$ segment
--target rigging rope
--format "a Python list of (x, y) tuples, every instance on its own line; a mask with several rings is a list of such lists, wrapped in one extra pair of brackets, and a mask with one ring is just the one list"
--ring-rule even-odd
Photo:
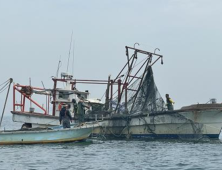
[(7, 84), (5, 83), (10, 82), (10, 79), (1, 84), (0, 85), (1, 87), (3, 84)]
[(1, 93), (7, 89), (8, 85), (10, 82), (9, 82), (3, 86), (0, 90), (0, 94)]

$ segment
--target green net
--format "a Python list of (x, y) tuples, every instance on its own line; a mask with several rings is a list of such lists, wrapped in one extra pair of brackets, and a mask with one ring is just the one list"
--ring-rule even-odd
[[(130, 114), (134, 114), (143, 112), (143, 113), (147, 112), (162, 111), (164, 110), (165, 103), (158, 90), (156, 85), (155, 85), (152, 67), (148, 67), (148, 68), (143, 79), (141, 74), (140, 78), (135, 81), (130, 85), (128, 86), (127, 95), (127, 110)], [(125, 106), (125, 99), (126, 95), (125, 92), (123, 92), (120, 104), (119, 103), (118, 110), (120, 112), (124, 112), (126, 111)], [(117, 97), (115, 100), (116, 104), (117, 102)]]

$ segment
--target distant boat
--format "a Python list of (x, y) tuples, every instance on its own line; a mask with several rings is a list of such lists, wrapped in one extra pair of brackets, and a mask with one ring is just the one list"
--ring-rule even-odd
[(84, 125), (77, 127), (68, 128), (64, 129), (61, 126), (56, 128), (48, 128), (46, 129), (38, 128), (18, 130), (6, 131), (1, 131), (0, 134), (0, 145), (25, 144), (38, 144), (43, 143), (41, 144), (48, 143), (53, 143), (68, 142), (79, 141), (84, 140), (88, 138), (92, 132), (94, 127), (97, 125), (93, 124), (84, 124)]

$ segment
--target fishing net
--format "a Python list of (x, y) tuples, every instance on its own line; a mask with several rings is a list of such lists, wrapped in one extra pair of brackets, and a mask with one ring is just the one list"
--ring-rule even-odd
[[(125, 91), (123, 92), (122, 97), (120, 103), (117, 107), (117, 113), (141, 114), (140, 119), (144, 121), (144, 125), (148, 132), (155, 135), (156, 131), (156, 125), (164, 125), (169, 134), (173, 134), (177, 135), (181, 139), (188, 139), (193, 138), (191, 139), (198, 140), (203, 139), (202, 131), (203, 129), (203, 124), (195, 122), (191, 119), (187, 115), (180, 111), (175, 110), (173, 111), (167, 111), (165, 107), (165, 103), (159, 92), (155, 83), (152, 68), (148, 67), (143, 78), (142, 76), (127, 87), (127, 111), (124, 104), (126, 95)], [(149, 117), (150, 117), (150, 122), (147, 122), (145, 118), (141, 115), (147, 113), (151, 113)], [(117, 98), (115, 98), (114, 103), (117, 103)], [(175, 127), (177, 132), (175, 134)], [(188, 110), (190, 108), (184, 108)]]
[[(169, 115), (171, 120), (176, 120), (177, 123), (178, 121), (178, 126), (177, 128), (179, 140), (180, 139), (186, 140), (184, 139), (191, 140), (189, 139), (195, 140), (206, 139), (206, 135), (205, 137), (202, 133), (203, 128), (204, 128), (203, 124), (195, 122), (192, 120), (188, 118), (184, 115), (183, 115), (178, 112), (179, 113), (174, 113), (176, 114)], [(184, 129), (189, 130), (193, 133), (188, 134), (180, 133), (180, 131), (184, 132)]]
[[(152, 68), (149, 66), (145, 73), (144, 78), (141, 77), (128, 86), (127, 95), (127, 111), (124, 104), (126, 95), (124, 91), (119, 105), (115, 105), (118, 101), (116, 97), (113, 103), (117, 110), (118, 113), (141, 114), (140, 119), (144, 121), (144, 125), (148, 132), (155, 135), (156, 131), (156, 125), (164, 125), (169, 134), (173, 134), (177, 135), (181, 139), (188, 139), (193, 138), (191, 139), (198, 140), (203, 139), (202, 131), (203, 129), (203, 124), (195, 122), (188, 118), (190, 117), (180, 111), (175, 110), (173, 111), (167, 111), (165, 107), (165, 103), (159, 92), (155, 83)], [(146, 113), (150, 113), (150, 122), (147, 122), (145, 117), (141, 115)], [(175, 127), (177, 132), (175, 134)]]
[[(163, 111), (165, 105), (164, 101), (159, 92), (156, 85), (155, 84), (154, 79), (153, 72), (151, 67), (148, 67), (148, 68), (142, 81), (142, 76), (130, 85), (128, 86), (127, 95), (127, 111), (131, 114), (141, 113), (159, 111)], [(119, 112), (123, 112), (126, 111), (125, 108), (125, 103), (124, 103), (126, 95), (125, 92), (123, 92), (121, 101), (119, 105), (118, 110)], [(117, 102), (117, 99), (114, 101)]]

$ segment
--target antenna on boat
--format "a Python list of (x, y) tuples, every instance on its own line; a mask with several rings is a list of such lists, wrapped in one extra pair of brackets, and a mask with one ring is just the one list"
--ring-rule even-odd
[(70, 44), (69, 53), (67, 67), (67, 73), (68, 71), (69, 63), (70, 55), (71, 47), (72, 43), (73, 31), (72, 31)]
[(60, 57), (57, 69), (56, 78), (58, 78), (59, 70), (59, 69), (61, 66), (61, 55)]
[[(46, 96), (46, 112), (49, 113), (49, 100), (47, 100), (47, 94)], [(44, 89), (45, 90), (46, 90), (44, 84), (42, 80), (41, 82)], [(48, 99), (49, 99), (49, 98), (48, 97)]]
[[(29, 79), (29, 85), (31, 88), (31, 76)], [(30, 99), (30, 108), (32, 108), (32, 103)], [(30, 97), (31, 99), (31, 96)]]
[(45, 90), (45, 87), (43, 81), (41, 81), (43, 87)]
[(72, 75), (74, 78), (74, 59), (75, 45), (75, 41), (74, 39), (73, 48), (73, 55), (72, 68)]

